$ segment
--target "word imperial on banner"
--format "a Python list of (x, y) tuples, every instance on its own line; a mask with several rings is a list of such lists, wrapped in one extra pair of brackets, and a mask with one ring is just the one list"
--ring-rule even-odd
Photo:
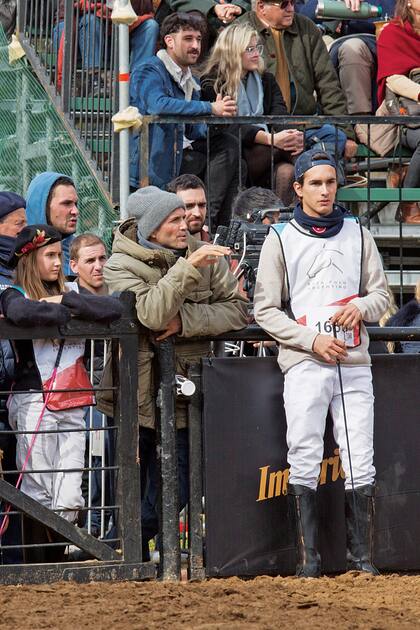
[[(269, 465), (258, 468), (260, 472), (259, 481), (259, 489), (257, 501), (263, 501), (275, 498), (281, 495), (286, 495), (289, 475), (289, 468), (273, 472), (269, 472), (270, 466)], [(342, 467), (338, 447), (334, 451), (334, 456), (325, 458), (321, 463), (318, 484), (321, 485), (332, 482), (336, 482), (340, 476), (343, 480), (346, 477)]]

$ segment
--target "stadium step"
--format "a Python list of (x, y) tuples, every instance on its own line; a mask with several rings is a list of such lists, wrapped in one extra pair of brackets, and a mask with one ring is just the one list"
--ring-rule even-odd
[[(370, 230), (376, 241), (379, 243), (389, 242), (396, 246), (400, 236), (400, 225), (396, 223), (392, 225), (371, 224)], [(402, 223), (401, 228), (402, 235), (405, 243), (411, 243), (411, 246), (420, 246), (420, 225), (414, 225)]]
[(71, 102), (75, 115), (82, 115), (87, 112), (90, 113), (103, 113), (111, 115), (112, 113), (112, 99), (108, 97), (100, 96), (94, 96), (84, 97), (76, 96)]
[(412, 201), (420, 201), (420, 188), (404, 188), (400, 189), (396, 188), (385, 188), (381, 187), (359, 188), (353, 187), (355, 188), (340, 188), (337, 193), (337, 200), (341, 202), (380, 202), (384, 201), (389, 202)]
[[(403, 277), (403, 292), (408, 294), (412, 294), (417, 283), (420, 279), (420, 270), (416, 270), (408, 271), (405, 270), (402, 275)], [(393, 291), (397, 292), (399, 291), (401, 278), (399, 270), (386, 270), (385, 272), (389, 285)]]

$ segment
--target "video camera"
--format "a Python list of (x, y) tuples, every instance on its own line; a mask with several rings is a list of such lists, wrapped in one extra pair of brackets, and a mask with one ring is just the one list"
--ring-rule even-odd
[[(293, 215), (291, 207), (278, 207), (274, 208), (255, 208), (247, 215), (248, 221), (237, 219), (231, 219), (229, 226), (218, 226), (213, 244), (229, 247), (232, 251), (231, 259), (239, 261), (235, 274), (239, 278), (244, 278), (244, 289), (247, 293), (250, 300), (253, 300), (258, 264), (262, 246), (269, 231), (273, 214), (278, 214), (279, 222), (283, 223), (289, 221)], [(262, 223), (265, 218), (271, 219), (269, 224)]]

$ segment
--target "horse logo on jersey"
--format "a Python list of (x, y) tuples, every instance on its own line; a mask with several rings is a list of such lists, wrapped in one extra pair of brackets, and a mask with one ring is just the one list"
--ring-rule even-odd
[(315, 257), (313, 262), (307, 271), (307, 275), (309, 279), (313, 279), (317, 274), (326, 269), (330, 267), (333, 267), (343, 274), (343, 271), (337, 263), (336, 261), (339, 260), (338, 256), (343, 256), (343, 253), (341, 251), (330, 246), (325, 242), (321, 250)]

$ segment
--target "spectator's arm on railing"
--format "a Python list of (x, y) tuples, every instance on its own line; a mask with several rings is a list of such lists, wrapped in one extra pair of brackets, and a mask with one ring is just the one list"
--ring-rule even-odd
[(2, 313), (9, 321), (18, 326), (22, 326), (65, 325), (71, 318), (70, 310), (61, 304), (47, 301), (39, 301), (28, 299), (19, 291), (10, 287), (4, 291), (0, 297), (0, 308)]
[(157, 70), (151, 66), (143, 69), (139, 82), (140, 101), (143, 103), (148, 114), (153, 115), (186, 115), (190, 116), (207, 115), (212, 115), (212, 110), (211, 103), (194, 100), (189, 101), (179, 98), (175, 98), (168, 96), (164, 89), (161, 76)]
[(118, 299), (108, 296), (98, 296), (81, 294), (71, 291), (63, 295), (62, 304), (68, 308), (73, 316), (79, 318), (89, 321), (98, 321), (106, 323), (114, 321), (120, 318), (123, 312), (123, 307)]
[(263, 245), (259, 261), (258, 271), (254, 296), (254, 314), (256, 322), (277, 341), (285, 345), (311, 352), (317, 333), (314, 329), (299, 324), (288, 316), (282, 305), (288, 301), (286, 271), (278, 236), (270, 231)]
[[(180, 309), (180, 315), (182, 323), (182, 330), (179, 336), (186, 337), (217, 335), (232, 330), (238, 330), (244, 328), (247, 324), (247, 299), (237, 291), (237, 279), (230, 272), (226, 258), (222, 258), (210, 269), (210, 286), (211, 296), (209, 296), (210, 303), (202, 303), (191, 301), (194, 296), (190, 296)], [(195, 297), (200, 300), (199, 292)]]
[(381, 259), (373, 237), (366, 228), (363, 228), (363, 253), (362, 268), (361, 297), (351, 300), (351, 303), (355, 304), (362, 314), (363, 320), (367, 322), (378, 322), (389, 306), (389, 299), (386, 280)]

